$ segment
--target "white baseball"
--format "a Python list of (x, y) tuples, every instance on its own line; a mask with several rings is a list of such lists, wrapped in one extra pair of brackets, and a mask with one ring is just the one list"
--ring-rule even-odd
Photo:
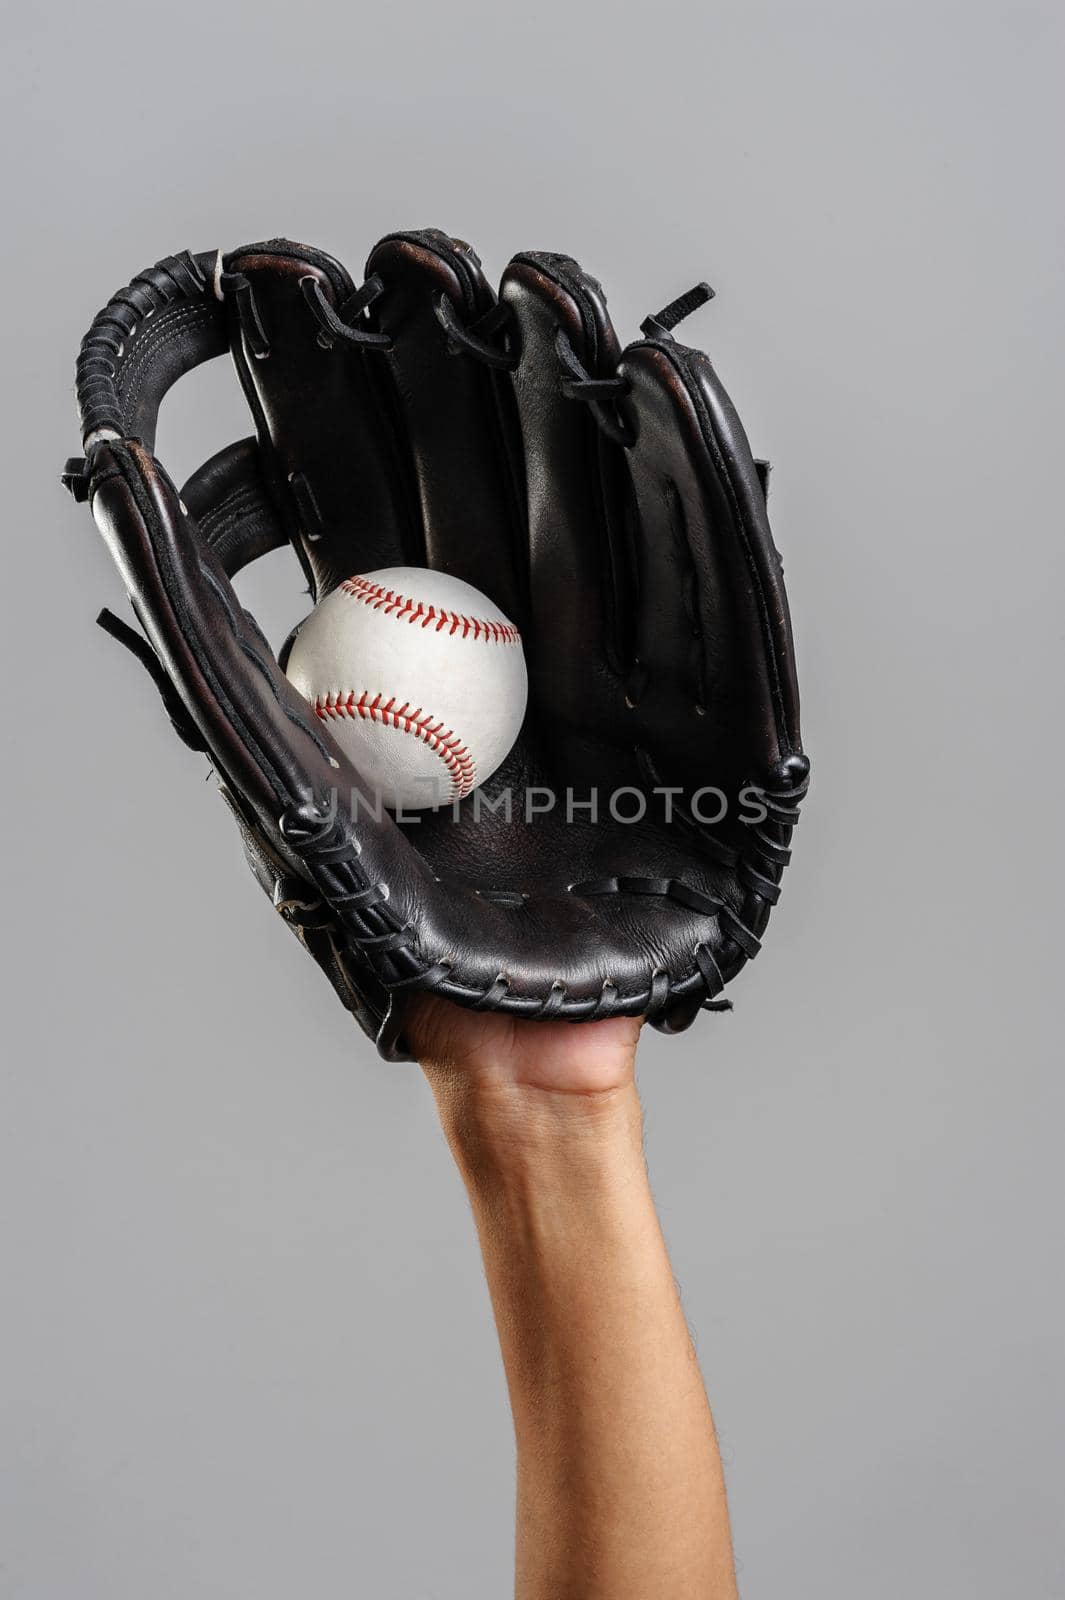
[(306, 698), (366, 782), (389, 810), (435, 808), (465, 796), (494, 772), (511, 749), (522, 724), (527, 696), (527, 672), (518, 630), (488, 598), (467, 583), (437, 570), (397, 567), (348, 578), (313, 610), (296, 634), (286, 668), (289, 679)]

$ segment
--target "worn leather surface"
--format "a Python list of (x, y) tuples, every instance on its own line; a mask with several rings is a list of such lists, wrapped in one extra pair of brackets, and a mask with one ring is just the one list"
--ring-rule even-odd
[[(622, 349), (598, 284), (567, 256), (525, 251), (502, 277), (503, 313), (472, 249), (434, 229), (388, 235), (366, 262), (372, 295), (363, 309), (350, 275), (325, 253), (277, 240), (228, 254), (168, 257), (101, 313), (81, 349), (79, 387), (92, 506), (150, 642), (194, 720), (237, 817), (256, 875), (349, 1006), (388, 1054), (402, 1053), (402, 999), (417, 988), (527, 1016), (590, 1017), (646, 1013), (667, 1031), (686, 1024), (756, 952), (778, 890), (806, 781), (790, 620), (760, 474), (738, 417), (707, 357), (660, 329)], [(440, 567), (478, 586), (520, 624), (530, 667), (530, 712), (515, 751), (486, 788), (491, 799), (512, 787), (516, 813), (442, 813), (402, 826), (365, 803), (350, 817), (358, 776), (290, 684), (229, 582), (242, 565), (289, 540), (318, 599), (351, 573), (399, 563)], [(257, 436), (220, 451), (179, 493), (151, 452), (156, 407), (173, 378), (228, 346), (250, 406)], [(567, 393), (559, 330), (586, 378), (610, 384), (592, 403)], [(692, 794), (710, 784), (730, 796), (731, 815), (709, 827), (692, 814)], [(656, 788), (670, 788), (672, 813), (653, 794), (639, 823), (612, 820), (605, 802), (619, 785), (630, 791), (628, 815)], [(758, 824), (743, 820), (738, 798), (744, 784), (765, 787), (769, 814)], [(531, 783), (557, 792), (556, 809), (524, 820), (520, 796)], [(567, 788), (585, 805), (567, 822), (562, 802)], [(598, 819), (586, 807), (590, 789), (599, 789)]]

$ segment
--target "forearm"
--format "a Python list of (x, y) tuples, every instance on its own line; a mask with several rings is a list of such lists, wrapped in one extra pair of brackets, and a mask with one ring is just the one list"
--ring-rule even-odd
[(715, 1600), (735, 1594), (724, 1487), (711, 1417), (651, 1196), (642, 1149), (641, 1115), (634, 1086), (605, 1095), (583, 1096), (521, 1089), (490, 1099), (450, 1094), (440, 1103), (445, 1129), (467, 1186), (477, 1225), (509, 1384), (518, 1452), (517, 1593), (521, 1600), (639, 1596), (641, 1600)]

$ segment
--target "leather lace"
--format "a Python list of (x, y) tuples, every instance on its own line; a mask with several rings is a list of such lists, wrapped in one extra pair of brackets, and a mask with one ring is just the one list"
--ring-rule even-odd
[(579, 360), (565, 331), (560, 327), (556, 334), (556, 352), (567, 376), (562, 380), (561, 391), (565, 398), (581, 401), (589, 405), (596, 421), (602, 432), (615, 443), (625, 448), (631, 447), (636, 438), (636, 430), (620, 408), (620, 403), (631, 389), (628, 380), (622, 377), (594, 378)]
[(362, 349), (391, 350), (393, 341), (389, 335), (372, 331), (363, 321), (364, 313), (382, 294), (384, 286), (381, 276), (374, 274), (336, 310), (325, 295), (317, 278), (309, 274), (300, 280), (300, 288), (306, 302), (319, 327), (318, 342), (324, 348), (332, 348), (338, 338)]
[[(449, 349), (452, 354), (468, 353), (495, 370), (512, 371), (517, 367), (520, 356), (514, 340), (515, 323), (511, 310), (503, 301), (497, 301), (487, 312), (468, 325), (460, 320), (453, 304), (447, 295), (442, 294), (434, 303), (435, 314), (446, 334)], [(502, 342), (493, 342), (494, 336), (503, 334)]]
[[(561, 384), (564, 397), (588, 403), (602, 432), (613, 441), (624, 448), (630, 448), (635, 442), (637, 430), (625, 411), (624, 402), (632, 387), (622, 375), (595, 378), (583, 366), (563, 329), (559, 328), (556, 335), (556, 351), (567, 375)], [(641, 323), (641, 331), (648, 340), (661, 342), (672, 341), (672, 330), (686, 317), (714, 297), (714, 290), (702, 281)]]

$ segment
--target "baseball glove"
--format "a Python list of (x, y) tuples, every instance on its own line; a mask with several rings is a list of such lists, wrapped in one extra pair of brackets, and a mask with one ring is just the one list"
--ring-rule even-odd
[[(433, 230), (390, 234), (373, 249), (360, 288), (330, 255), (280, 239), (234, 251), (173, 255), (135, 277), (92, 322), (76, 366), (84, 455), (68, 463), (63, 482), (86, 500), (119, 568), (144, 635), (105, 612), (100, 620), (148, 666), (178, 734), (209, 757), (260, 884), (385, 1056), (404, 1059), (403, 1002), (418, 990), (520, 1017), (580, 1021), (642, 1013), (666, 1033), (684, 1029), (756, 953), (775, 901), (807, 780), (788, 605), (766, 513), (766, 465), (754, 461), (742, 426), (706, 355), (674, 340), (672, 328), (713, 293), (702, 284), (642, 323), (642, 339), (621, 348), (598, 283), (565, 255), (522, 252), (507, 266), (497, 299), (469, 245)], [(231, 581), (249, 562), (284, 544), (293, 546), (315, 603), (350, 575), (398, 565), (439, 567), (484, 590), (521, 629), (529, 671), (529, 709), (516, 748), (482, 793), (408, 823), (376, 810), (328, 727), (296, 692)], [(153, 453), (158, 406), (169, 387), (193, 366), (230, 351), (254, 419), (255, 435), (218, 452), (178, 491)]]

